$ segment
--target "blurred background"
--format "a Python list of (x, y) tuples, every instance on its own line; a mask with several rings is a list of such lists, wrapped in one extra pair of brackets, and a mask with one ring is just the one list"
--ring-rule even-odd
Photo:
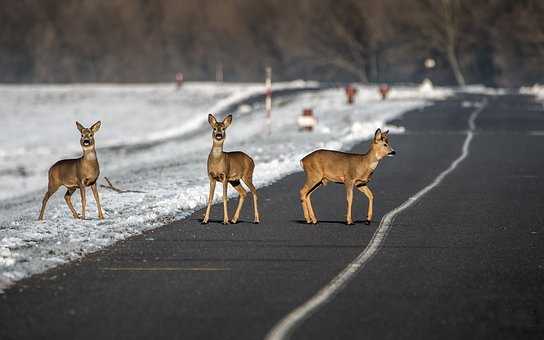
[[(428, 76), (437, 85), (462, 85), (466, 83), (479, 83), (491, 86), (512, 87), (538, 82), (544, 75), (544, 0), (365, 0), (303, 0), (293, 1), (271, 0), (95, 0), (91, 1), (69, 0), (0, 0), (0, 82), (157, 82), (172, 81), (174, 73), (182, 71), (187, 80), (213, 80), (221, 70), (225, 81), (262, 81), (265, 65), (272, 65), (275, 80), (310, 79), (325, 81), (390, 82), (419, 82)], [(435, 61), (434, 67), (425, 67), (424, 63), (429, 57)]]

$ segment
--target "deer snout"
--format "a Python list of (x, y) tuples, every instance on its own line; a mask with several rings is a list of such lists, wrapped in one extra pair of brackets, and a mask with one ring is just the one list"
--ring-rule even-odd
[(222, 140), (224, 138), (224, 134), (219, 132), (214, 134), (215, 139), (220, 140)]
[(85, 139), (82, 141), (82, 145), (85, 146), (90, 146), (92, 144), (90, 139)]
[(396, 152), (395, 150), (391, 150), (388, 154), (388, 156), (392, 157), (393, 156), (397, 153)]

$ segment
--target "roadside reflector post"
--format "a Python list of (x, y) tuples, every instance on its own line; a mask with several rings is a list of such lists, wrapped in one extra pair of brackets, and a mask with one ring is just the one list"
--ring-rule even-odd
[(265, 104), (266, 114), (267, 124), (269, 128), (269, 133), (270, 131), (271, 120), (272, 98), (272, 79), (271, 81), (272, 73), (272, 68), (268, 65), (265, 70), (266, 70), (265, 91), (266, 91)]
[(299, 128), (300, 131), (312, 132), (314, 128), (317, 123), (317, 120), (315, 116), (314, 117), (313, 109), (307, 108), (305, 109), (304, 109), (301, 116), (299, 116), (297, 121)]
[(265, 81), (266, 95), (265, 105), (266, 109), (267, 117), (269, 120), (271, 116), (272, 100), (272, 81), (271, 83), (272, 70), (270, 66), (266, 67), (266, 79)]
[(345, 92), (347, 100), (347, 103), (351, 105), (352, 104), (354, 103), (355, 97), (357, 93), (357, 90), (353, 85), (349, 84), (345, 87)]
[(175, 77), (176, 81), (176, 85), (177, 89), (180, 89), (183, 84), (184, 80), (184, 77), (182, 72), (177, 72)]
[(223, 64), (220, 62), (216, 64), (216, 82), (223, 82), (224, 77), (223, 68)]
[(382, 100), (386, 100), (388, 95), (391, 88), (388, 84), (381, 84), (379, 87), (379, 92), (381, 96)]

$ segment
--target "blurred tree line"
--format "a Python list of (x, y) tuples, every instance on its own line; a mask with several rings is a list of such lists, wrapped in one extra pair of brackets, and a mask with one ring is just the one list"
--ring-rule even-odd
[[(215, 78), (217, 64), (222, 64), (226, 81), (261, 81), (264, 76), (264, 65), (273, 66), (275, 80), (304, 79), (376, 82), (418, 82), (428, 75), (437, 84), (481, 83), (500, 86), (514, 86), (544, 81), (544, 0), (248, 0), (0, 0), (0, 82), (139, 82), (172, 81), (176, 71), (182, 71), (188, 80), (210, 80)], [(436, 68), (426, 70), (424, 62), (428, 57), (436, 60)]]

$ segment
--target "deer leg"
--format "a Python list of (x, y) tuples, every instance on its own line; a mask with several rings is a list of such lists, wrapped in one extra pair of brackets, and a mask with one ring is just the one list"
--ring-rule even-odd
[(239, 194), (239, 199), (237, 207), (234, 215), (231, 221), (233, 223), (237, 223), (245, 198), (247, 194), (245, 190), (242, 186), (239, 181), (232, 181), (234, 182), (230, 182), (230, 183)]
[(208, 223), (211, 207), (215, 191), (216, 181), (216, 180), (210, 177), (210, 187), (208, 201), (207, 207), (204, 218), (203, 217), (202, 223), (204, 224)]
[(226, 177), (226, 175), (223, 175), (222, 181), (223, 187), (223, 207), (224, 213), (223, 220), (223, 224), (230, 224), (228, 216), (228, 200), (227, 193), (228, 185), (228, 181)]
[(368, 186), (364, 185), (362, 186), (358, 186), (357, 189), (363, 193), (368, 199), (368, 204), (367, 219), (363, 222), (368, 225), (371, 223), (371, 222), (373, 214), (373, 198), (374, 198), (373, 194), (369, 188)]
[(58, 186), (54, 187), (56, 186), (49, 185), (48, 188), (48, 190), (45, 194), (42, 202), (42, 206), (40, 211), (39, 220), (43, 220), (45, 211), (46, 205), (50, 197), (58, 190)]
[(246, 185), (247, 185), (251, 192), (253, 197), (254, 217), (254, 223), (257, 223), (256, 224), (260, 223), (260, 215), (258, 209), (258, 200), (257, 191), (254, 185), (253, 185), (251, 177), (244, 177), (243, 180)]
[(76, 188), (68, 188), (64, 196), (64, 198), (72, 214), (75, 219), (79, 219), (80, 217), (80, 216), (76, 211), (73, 206), (71, 199), (72, 194), (75, 192)]
[(311, 219), (310, 218), (306, 201), (308, 192), (309, 192), (307, 185), (305, 184), (301, 189), (299, 192), (300, 194), (300, 199), (303, 211), (304, 217), (306, 221), (307, 224), (311, 223)]
[[(307, 223), (317, 224), (317, 219), (315, 215), (311, 201), (311, 195), (322, 183), (321, 179), (312, 181), (308, 179), (305, 184), (301, 190), (301, 197), (303, 209), (306, 208), (308, 213), (309, 221), (307, 219)], [(306, 192), (305, 196), (303, 197), (304, 192)]]
[(354, 183), (351, 181), (346, 181), (345, 183), (346, 189), (347, 207), (346, 222), (349, 226), (353, 224), (352, 217), (352, 211), (353, 191)]
[(81, 219), (85, 219), (86, 201), (86, 197), (85, 186), (81, 183), (79, 186), (81, 197), (81, 202), (82, 208)]
[(96, 184), (95, 182), (91, 187), (95, 201), (97, 206), (98, 214), (98, 218), (102, 220), (104, 218), (101, 206), (99, 195)]
[(321, 184), (321, 182), (311, 190), (308, 194), (306, 203), (308, 207), (309, 214), (313, 224), (317, 224), (318, 223), (313, 207), (311, 200), (311, 195)]

